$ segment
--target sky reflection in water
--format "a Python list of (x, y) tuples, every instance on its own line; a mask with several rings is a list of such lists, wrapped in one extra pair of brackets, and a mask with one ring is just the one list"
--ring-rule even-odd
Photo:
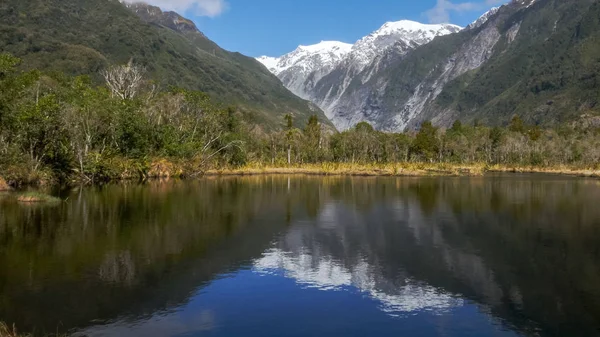
[(364, 178), (268, 177), (209, 179), (192, 182), (117, 186), (69, 191), (69, 201), (54, 208), (24, 208), (6, 201), (0, 204), (0, 263), (8, 267), (0, 272), (0, 317), (23, 327), (43, 327), (51, 332), (59, 320), (65, 329), (92, 336), (373, 336), (408, 335), (431, 336), (599, 336), (600, 304), (600, 261), (597, 243), (600, 238), (600, 209), (593, 204), (600, 195), (599, 182), (579, 179), (530, 176), (494, 176), (482, 178)]

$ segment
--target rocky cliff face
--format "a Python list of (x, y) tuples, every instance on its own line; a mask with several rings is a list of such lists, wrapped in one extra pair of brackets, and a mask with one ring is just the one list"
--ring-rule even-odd
[[(277, 58), (263, 56), (257, 59), (281, 79), (285, 86), (300, 97), (310, 100), (322, 108), (339, 129), (347, 128), (356, 119), (349, 119), (344, 116), (338, 116), (335, 112), (339, 104), (344, 104), (341, 98), (354, 82), (366, 83), (379, 67), (375, 66), (386, 60), (385, 56), (391, 53), (404, 54), (432, 40), (436, 37), (458, 32), (462, 28), (452, 25), (427, 25), (405, 20), (397, 22), (388, 22), (379, 29), (351, 45), (339, 42), (324, 42), (311, 46), (301, 46), (293, 52)], [(361, 75), (362, 71), (371, 66), (370, 72)]]
[[(424, 120), (430, 120), (441, 126), (448, 126), (457, 119), (467, 122), (477, 121), (492, 125), (507, 123), (516, 114), (533, 124), (550, 124), (578, 118), (583, 113), (597, 111), (600, 98), (597, 93), (600, 83), (586, 79), (596, 78), (600, 72), (600, 21), (600, 2), (596, 0), (515, 0), (484, 15), (484, 19), (453, 37), (437, 40), (408, 55), (389, 72), (408, 73), (407, 65), (418, 65), (420, 60), (436, 53), (441, 56), (432, 59), (427, 71), (417, 75), (408, 96), (399, 97), (395, 96), (407, 84), (407, 80), (384, 74), (379, 80), (387, 84), (385, 92), (376, 97), (384, 102), (380, 111), (382, 117), (374, 123), (380, 128), (394, 131), (418, 127)], [(590, 62), (582, 60), (596, 58)]]
[(325, 76), (333, 70), (348, 54), (352, 50), (352, 45), (335, 41), (323, 41), (315, 45), (307, 46), (300, 46), (294, 51), (279, 58), (275, 58), (263, 56), (257, 59), (262, 63), (272, 72), (280, 78), (287, 88), (300, 97), (311, 100), (315, 85)]
[(199, 31), (195, 24), (191, 20), (187, 19), (176, 13), (171, 11), (163, 11), (158, 7), (139, 2), (124, 2), (122, 3), (135, 13), (146, 22), (152, 22), (169, 28), (182, 33), (192, 33), (206, 38), (204, 34)]
[[(357, 42), (346, 56), (326, 75), (302, 95), (320, 106), (339, 129), (346, 129), (363, 120), (381, 130), (400, 131), (418, 127), (423, 120), (431, 120), (438, 125), (447, 126), (457, 119), (495, 124), (506, 123), (515, 113), (532, 123), (549, 124), (575, 118), (582, 113), (594, 112), (600, 109), (599, 84), (597, 80), (600, 69), (600, 2), (596, 0), (514, 0), (498, 8), (494, 8), (460, 32), (453, 26), (441, 26), (437, 29), (416, 29), (417, 25), (386, 24), (379, 30)], [(287, 86), (287, 77), (279, 76)]]

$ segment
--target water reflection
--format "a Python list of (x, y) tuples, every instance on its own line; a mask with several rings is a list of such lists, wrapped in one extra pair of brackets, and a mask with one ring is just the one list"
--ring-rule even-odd
[(426, 310), (440, 314), (448, 309), (461, 306), (463, 301), (443, 291), (410, 279), (403, 280), (403, 285), (397, 288), (383, 280), (378, 279), (376, 270), (365, 261), (361, 262), (347, 270), (342, 264), (332, 261), (330, 257), (317, 258), (306, 253), (301, 253), (297, 255), (291, 254), (278, 249), (272, 249), (254, 263), (254, 270), (259, 273), (274, 275), (282, 274), (286, 277), (291, 278), (303, 286), (312, 287), (325, 291), (340, 291), (352, 287), (381, 302), (380, 310), (395, 316)]
[[(255, 331), (249, 335), (321, 335), (339, 317), (338, 332), (346, 328), (354, 335), (375, 322), (381, 334), (408, 333), (423, 335), (501, 335), (513, 333), (528, 336), (600, 336), (600, 208), (595, 205), (600, 195), (599, 181), (541, 176), (495, 176), (469, 178), (347, 178), (285, 177), (213, 178), (192, 182), (174, 182), (81, 189), (66, 192), (67, 202), (55, 207), (23, 207), (5, 197), (0, 200), (0, 304), (0, 318), (37, 331), (55, 331), (59, 321), (66, 330), (79, 328), (91, 335), (233, 335), (241, 331)], [(269, 332), (256, 328), (262, 319), (290, 313), (279, 318), (280, 330), (271, 322)], [(303, 316), (304, 330), (290, 329)], [(351, 303), (352, 308), (332, 305), (332, 300)], [(374, 305), (380, 314), (369, 311)]]

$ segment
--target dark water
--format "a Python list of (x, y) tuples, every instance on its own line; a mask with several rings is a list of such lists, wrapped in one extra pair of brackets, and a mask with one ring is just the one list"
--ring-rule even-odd
[(172, 182), (77, 189), (62, 193), (69, 200), (56, 206), (21, 206), (9, 196), (0, 194), (0, 320), (15, 323), (23, 330), (41, 333), (62, 330), (93, 336), (600, 336), (600, 181), (543, 176), (499, 176), (471, 178), (330, 178), (266, 177), (207, 179), (194, 182)]

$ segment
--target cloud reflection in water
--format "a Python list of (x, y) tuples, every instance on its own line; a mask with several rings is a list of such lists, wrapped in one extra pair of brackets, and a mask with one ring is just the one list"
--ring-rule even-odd
[(363, 260), (351, 268), (347, 268), (328, 257), (323, 257), (316, 259), (311, 255), (305, 252), (294, 255), (289, 252), (274, 248), (264, 253), (262, 258), (255, 261), (253, 271), (257, 273), (269, 275), (280, 275), (294, 280), (301, 286), (328, 291), (356, 290), (367, 295), (371, 298), (380, 302), (380, 310), (394, 316), (404, 316), (424, 311), (437, 314), (442, 314), (452, 309), (463, 305), (464, 301), (433, 287), (407, 279), (401, 287), (390, 291), (384, 291), (379, 288), (372, 272), (373, 267)]

